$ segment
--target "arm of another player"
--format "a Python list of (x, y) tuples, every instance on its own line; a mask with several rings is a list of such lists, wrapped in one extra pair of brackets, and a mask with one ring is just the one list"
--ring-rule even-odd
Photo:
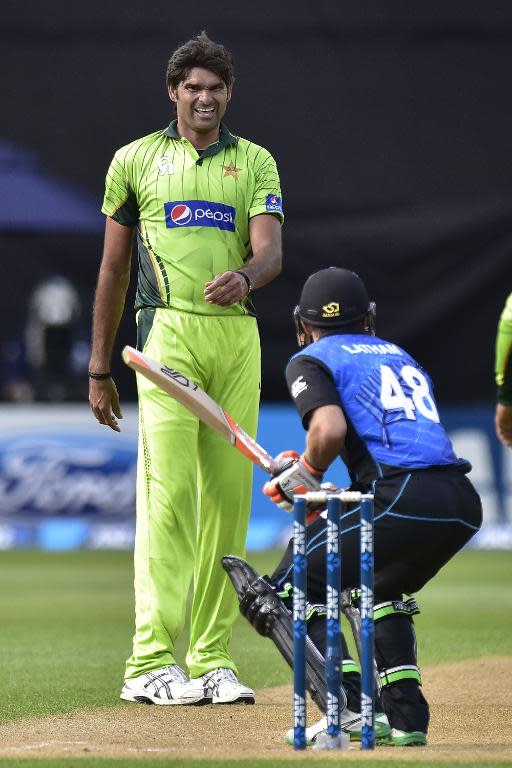
[(336, 405), (324, 405), (314, 410), (310, 418), (304, 457), (310, 465), (326, 470), (343, 449), (347, 432), (347, 424), (342, 409)]
[[(248, 279), (252, 289), (260, 288), (275, 279), (281, 271), (282, 261), (282, 241), (280, 220), (272, 214), (260, 214), (251, 218), (249, 224), (250, 239), (253, 256), (241, 269)], [(243, 275), (236, 271), (227, 271), (218, 275), (210, 282), (205, 285), (204, 296), (207, 302), (224, 306), (229, 306), (239, 301), (249, 293), (249, 287)]]
[(509, 294), (499, 321), (496, 342), (495, 369), (495, 377), (497, 388), (497, 403), (495, 413), (495, 424), (497, 436), (505, 446), (512, 447), (512, 294)]
[(289, 390), (304, 426), (308, 430), (305, 451), (300, 460), (287, 466), (283, 463), (283, 470), (265, 485), (263, 491), (273, 502), (286, 509), (291, 509), (294, 492), (299, 488), (317, 489), (326, 470), (343, 449), (347, 431), (347, 424), (341, 407), (338, 393), (331, 374), (318, 360), (300, 355), (293, 357), (287, 367), (286, 376)]
[(310, 355), (306, 352), (293, 356), (286, 368), (286, 380), (291, 397), (304, 426), (307, 431), (305, 457), (307, 462), (318, 469), (325, 471), (344, 448), (347, 431), (347, 425), (332, 372), (322, 361)]
[[(319, 489), (324, 473), (343, 448), (347, 427), (344, 415), (340, 407), (336, 405), (326, 405), (313, 410), (310, 419), (305, 451), (301, 457), (294, 451), (284, 451), (276, 459), (277, 464), (282, 466), (270, 481), (264, 484), (263, 493), (278, 506), (288, 510), (292, 508), (294, 494)], [(316, 511), (313, 506), (311, 512)]]
[(512, 405), (505, 405), (501, 403), (497, 403), (495, 413), (495, 423), (497, 436), (505, 446), (512, 447)]
[[(104, 249), (95, 295), (93, 314), (93, 327), (92, 350), (88, 371), (95, 373), (109, 372), (111, 355), (118, 328), (122, 315), (130, 277), (130, 269), (134, 227), (121, 225), (111, 218), (106, 218)], [(117, 419), (122, 417), (117, 389), (112, 378), (100, 380), (89, 378), (89, 400), (92, 411), (100, 424), (104, 424), (116, 431), (120, 431)]]

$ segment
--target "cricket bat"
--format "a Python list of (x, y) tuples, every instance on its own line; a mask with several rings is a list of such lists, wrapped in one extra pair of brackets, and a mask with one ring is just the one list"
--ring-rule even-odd
[(276, 466), (273, 458), (252, 438), (205, 392), (196, 384), (183, 374), (150, 358), (129, 346), (125, 346), (122, 352), (123, 360), (127, 365), (147, 378), (187, 408), (211, 428), (257, 465), (267, 472), (272, 474)]

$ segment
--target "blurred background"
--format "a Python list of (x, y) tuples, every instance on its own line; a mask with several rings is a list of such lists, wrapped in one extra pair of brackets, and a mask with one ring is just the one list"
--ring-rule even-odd
[[(121, 436), (98, 427), (88, 409), (87, 386), (91, 307), (102, 247), (103, 218), (100, 212), (106, 170), (116, 148), (165, 126), (174, 118), (165, 85), (166, 62), (175, 47), (203, 29), (233, 52), (236, 70), (235, 91), (225, 120), (231, 130), (269, 148), (279, 164), (287, 219), (284, 229), (285, 266), (281, 278), (256, 294), (263, 351), (262, 405), (259, 440), (270, 452), (303, 447), (303, 433), (284, 386), (283, 368), (296, 346), (291, 314), (307, 274), (328, 265), (354, 268), (364, 279), (378, 308), (378, 334), (402, 345), (433, 375), (440, 411), (458, 452), (473, 461), (472, 477), (484, 500), (485, 525), (474, 546), (512, 548), (512, 455), (494, 438), (494, 342), (498, 317), (512, 285), (512, 168), (508, 151), (511, 134), (512, 7), (506, 2), (432, 2), (428, 4), (289, 0), (269, 6), (229, 2), (181, 4), (154, 2), (20, 3), (2, 2), (0, 82), (4, 106), (0, 132), (0, 238), (3, 285), (0, 330), (0, 548), (130, 548), (133, 542), (136, 415), (134, 376), (120, 361), (120, 347), (135, 343), (132, 284), (112, 366), (125, 412)], [(259, 491), (264, 477), (256, 472), (249, 548), (276, 546), (287, 536), (289, 517), (277, 513)], [(338, 464), (328, 478), (343, 483), (344, 469)]]

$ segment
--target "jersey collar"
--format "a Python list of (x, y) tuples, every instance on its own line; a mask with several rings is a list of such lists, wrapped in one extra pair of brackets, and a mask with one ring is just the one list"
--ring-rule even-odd
[[(232, 134), (224, 123), (220, 123), (219, 140), (215, 143), (207, 147), (201, 154), (201, 159), (216, 154), (229, 145), (237, 144), (237, 137)], [(182, 138), (177, 130), (177, 118), (163, 131), (164, 135), (180, 140)]]

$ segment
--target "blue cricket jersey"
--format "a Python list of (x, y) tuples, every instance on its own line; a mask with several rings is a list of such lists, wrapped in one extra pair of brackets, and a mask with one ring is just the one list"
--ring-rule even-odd
[(308, 346), (292, 357), (287, 368), (287, 379), (292, 397), (303, 419), (315, 408), (327, 404), (340, 404), (346, 418), (348, 429), (344, 458), (355, 479), (368, 479), (368, 462), (372, 462), (377, 475), (383, 474), (382, 465), (406, 469), (458, 464), (467, 471), (470, 466), (455, 455), (452, 445), (440, 421), (430, 377), (410, 355), (397, 345), (366, 334), (339, 334), (326, 336)]

